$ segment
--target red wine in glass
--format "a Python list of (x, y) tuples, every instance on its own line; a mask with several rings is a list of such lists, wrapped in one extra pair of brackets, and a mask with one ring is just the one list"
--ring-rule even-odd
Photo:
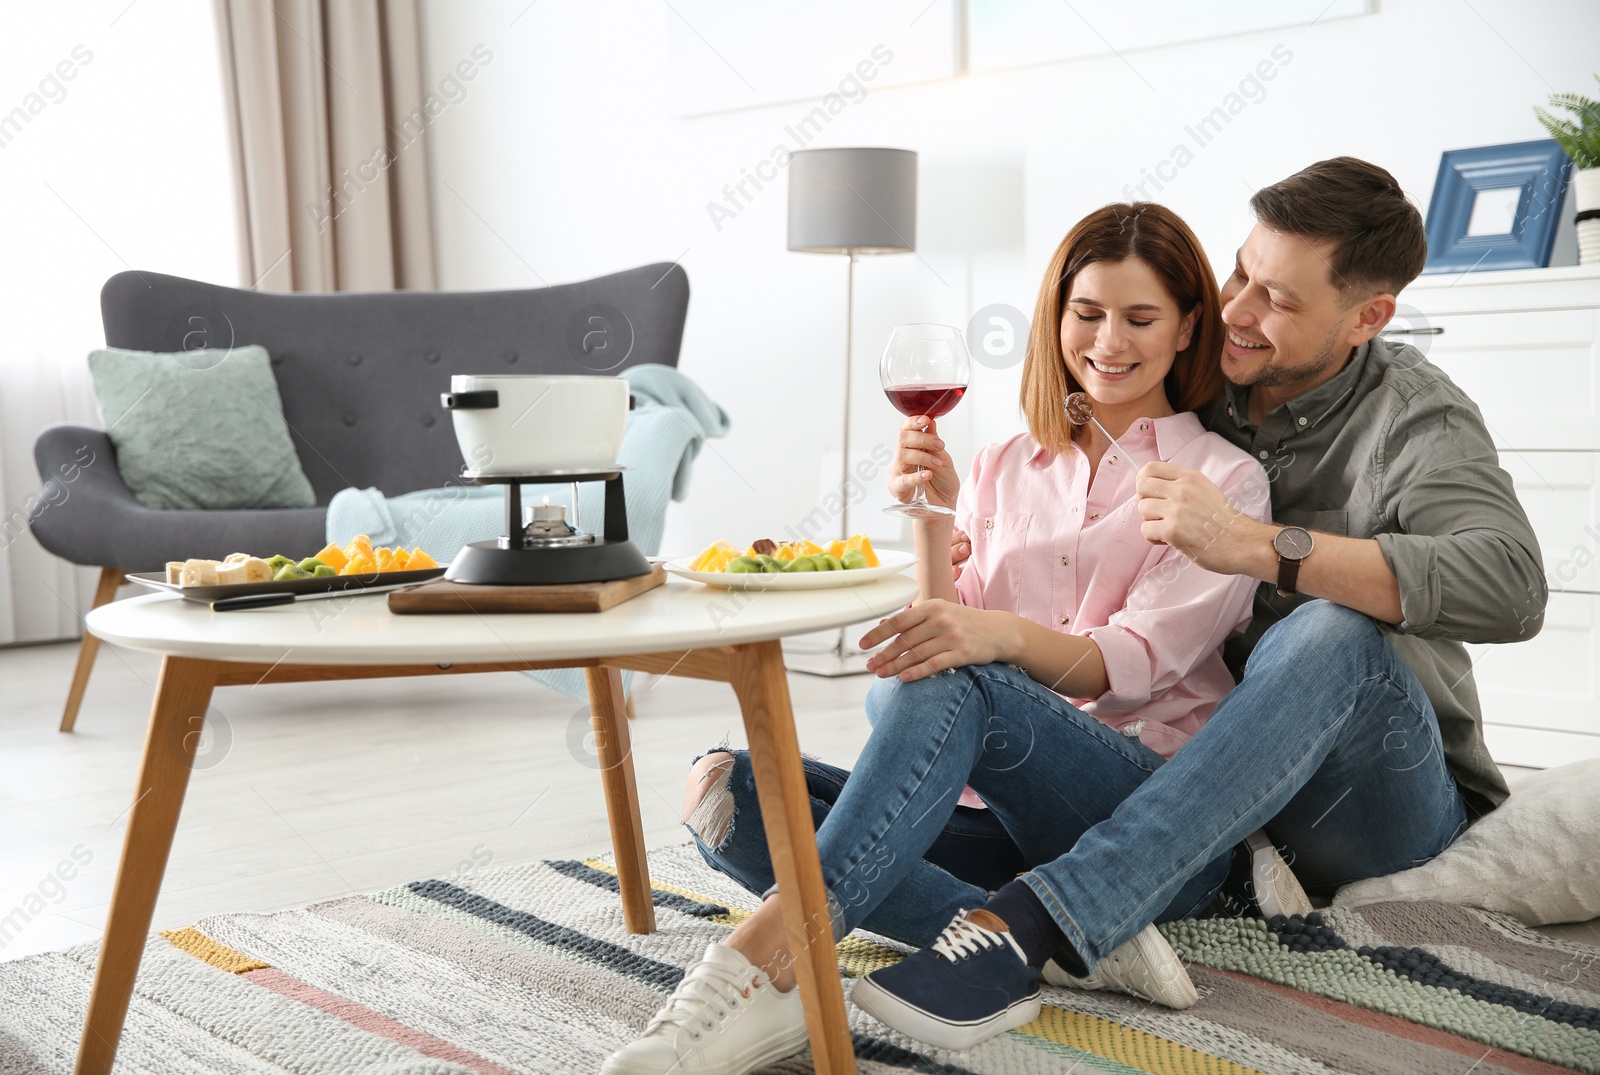
[[(898, 326), (893, 330), (880, 364), (880, 382), (892, 406), (908, 417), (925, 416), (932, 420), (947, 414), (965, 394), (970, 376), (970, 358), (961, 332), (952, 326), (922, 324)], [(911, 501), (886, 508), (885, 513), (918, 519), (935, 519), (954, 515), (952, 509), (928, 503), (923, 485), (919, 482)]]
[(933, 418), (938, 418), (949, 412), (960, 401), (966, 390), (966, 385), (905, 385), (888, 387), (884, 391), (894, 407), (906, 416), (924, 415)]

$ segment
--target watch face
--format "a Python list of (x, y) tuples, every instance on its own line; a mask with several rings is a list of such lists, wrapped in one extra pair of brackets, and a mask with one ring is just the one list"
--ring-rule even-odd
[(1310, 533), (1302, 527), (1289, 526), (1280, 530), (1275, 537), (1273, 543), (1277, 552), (1286, 559), (1297, 560), (1303, 559), (1312, 551), (1313, 543)]

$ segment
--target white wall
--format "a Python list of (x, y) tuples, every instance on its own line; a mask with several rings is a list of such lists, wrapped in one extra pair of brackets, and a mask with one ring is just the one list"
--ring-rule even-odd
[[(77, 610), (87, 604), (97, 572), (76, 570), (45, 553), (19, 525), (40, 485), (31, 454), (36, 431), (52, 421), (73, 420), (98, 425), (84, 356), (104, 341), (99, 312), (99, 287), (114, 273), (133, 268), (233, 284), (237, 276), (233, 205), (211, 4), (204, 0), (98, 1), (68, 4), (7, 4), (0, 12), (0, 116), (33, 104), (38, 114), (0, 134), (0, 295), (4, 304), (4, 346), (0, 350), (0, 501), (6, 526), (0, 537), (0, 643), (69, 637), (78, 632)], [(65, 60), (73, 77), (62, 80), (57, 69)]]
[[(1544, 137), (1529, 108), (1555, 89), (1594, 93), (1600, 6), (1589, 0), (1382, 1), (1374, 15), (1154, 49), (1114, 40), (1118, 55), (876, 90), (844, 110), (812, 145), (887, 145), (918, 150), (921, 166), (918, 255), (864, 259), (857, 269), (853, 437), (862, 448), (892, 442), (897, 419), (877, 388), (876, 360), (891, 325), (920, 319), (964, 325), (975, 309), (1001, 301), (1029, 311), (1047, 255), (1072, 221), (1167, 161), (1192, 126), (1266, 59), (1274, 71), (1221, 133), (1150, 195), (1184, 214), (1221, 268), (1249, 229), (1247, 195), (1317, 159), (1349, 152), (1389, 167), (1425, 209), (1441, 150)], [(425, 70), (439, 76), (478, 43), (496, 56), (437, 132), (433, 157), (443, 287), (525, 286), (574, 280), (649, 261), (682, 259), (693, 291), (681, 365), (733, 415), (733, 433), (701, 458), (689, 500), (670, 513), (664, 552), (688, 552), (719, 536), (743, 542), (807, 516), (833, 470), (820, 460), (839, 441), (844, 265), (841, 259), (785, 251), (786, 183), (780, 178), (718, 230), (705, 207), (758, 162), (816, 102), (795, 102), (688, 119), (671, 117), (666, 42), (672, 9), (656, 0), (524, 0), (464, 5), (427, 0)], [(977, 367), (972, 392), (944, 426), (963, 467), (974, 445), (1017, 430), (1017, 371)], [(723, 51), (721, 58), (745, 80), (761, 80), (762, 55)], [(857, 510), (851, 523), (882, 532), (875, 511)]]

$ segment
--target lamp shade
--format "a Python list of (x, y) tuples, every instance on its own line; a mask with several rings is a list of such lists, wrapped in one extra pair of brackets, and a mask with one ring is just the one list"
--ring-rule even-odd
[(874, 254), (912, 252), (915, 248), (917, 158), (915, 151), (884, 148), (828, 148), (793, 152), (789, 161), (788, 250), (808, 252)]

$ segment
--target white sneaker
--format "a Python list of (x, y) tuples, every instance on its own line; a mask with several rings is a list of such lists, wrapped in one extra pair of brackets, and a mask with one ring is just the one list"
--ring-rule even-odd
[(1257, 830), (1245, 838), (1251, 857), (1251, 888), (1263, 917), (1269, 920), (1278, 915), (1303, 917), (1312, 911), (1310, 900), (1291, 870), (1264, 830)]
[(650, 1021), (640, 1037), (612, 1055), (601, 1068), (602, 1075), (741, 1075), (796, 1053), (807, 1045), (807, 1036), (798, 988), (782, 993), (773, 986), (768, 975), (751, 964), (741, 953), (721, 943), (712, 943), (702, 961), (690, 967), (664, 1007)]
[(1053, 960), (1046, 961), (1041, 974), (1048, 984), (1076, 989), (1118, 991), (1180, 1010), (1192, 1006), (1198, 999), (1198, 994), (1180, 959), (1154, 924), (1150, 924), (1099, 961), (1084, 978), (1071, 975)]

